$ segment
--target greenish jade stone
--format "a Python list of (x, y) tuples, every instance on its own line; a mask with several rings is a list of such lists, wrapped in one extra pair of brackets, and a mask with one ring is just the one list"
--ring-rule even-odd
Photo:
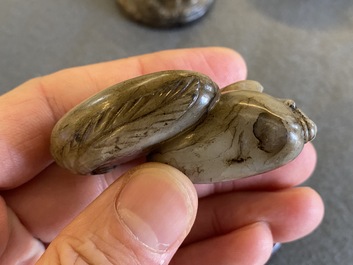
[(142, 156), (147, 156), (147, 160), (168, 164), (180, 170), (191, 179), (192, 183), (212, 183), (248, 177), (269, 171), (284, 165), (299, 155), (305, 143), (314, 139), (317, 130), (315, 124), (299, 109), (292, 100), (275, 98), (262, 92), (263, 88), (258, 82), (247, 80), (238, 82), (219, 90), (217, 85), (208, 77), (196, 72), (176, 70), (159, 72), (134, 78), (118, 84), (104, 90), (75, 107), (59, 120), (53, 130), (51, 138), (51, 153), (58, 164), (74, 173), (81, 174), (103, 174), (120, 164)]

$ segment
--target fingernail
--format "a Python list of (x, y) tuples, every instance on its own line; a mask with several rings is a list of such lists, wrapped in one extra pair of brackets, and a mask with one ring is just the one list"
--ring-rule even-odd
[(163, 170), (156, 168), (145, 168), (134, 173), (121, 192), (117, 200), (117, 211), (126, 229), (140, 242), (144, 245), (156, 251), (161, 252), (165, 251), (178, 240), (183, 240), (185, 236), (192, 224), (194, 206), (185, 186), (182, 182), (177, 180), (169, 170)]

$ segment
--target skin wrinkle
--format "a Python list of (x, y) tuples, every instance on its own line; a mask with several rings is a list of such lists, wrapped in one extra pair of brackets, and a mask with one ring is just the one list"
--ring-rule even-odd
[[(125, 258), (129, 257), (129, 264), (134, 261), (134, 264), (144, 264), (139, 261), (139, 254), (135, 252), (133, 248), (126, 246), (122, 241), (116, 240), (119, 246), (115, 245), (114, 247), (109, 245), (104, 238), (99, 235), (99, 229), (96, 229), (96, 231), (90, 232), (88, 235), (87, 232), (82, 240), (77, 237), (73, 237), (69, 235), (63, 235), (59, 240), (63, 243), (56, 244), (56, 252), (57, 252), (61, 262), (60, 264), (64, 264), (68, 256), (67, 250), (62, 250), (68, 248), (69, 248), (70, 254), (75, 253), (74, 264), (81, 264), (80, 261), (84, 261), (88, 264), (101, 264), (102, 260), (110, 262), (105, 264), (115, 264), (116, 259), (113, 255), (114, 253), (117, 258), (121, 257), (120, 256)], [(117, 254), (116, 251), (117, 249), (121, 255)], [(92, 256), (96, 258), (95, 260), (92, 260)], [(64, 260), (62, 257), (61, 252), (64, 256)]]
[[(193, 243), (180, 250), (175, 257), (172, 264), (194, 265), (193, 260), (197, 259), (199, 261), (197, 264), (249, 264), (256, 265), (265, 264), (269, 258), (271, 253), (273, 240), (269, 228), (266, 223), (259, 222), (255, 222), (246, 226), (245, 226), (240, 229), (220, 236), (216, 238), (207, 239), (200, 242), (200, 246), (196, 247)], [(257, 253), (257, 255), (249, 255), (249, 253)], [(190, 255), (193, 259), (187, 258)], [(212, 245), (217, 247), (212, 247)]]
[(209, 61), (205, 55), (206, 54), (201, 54), (201, 57), (203, 61), (205, 66), (207, 66), (208, 71), (208, 75), (213, 77), (217, 76), (214, 70)]
[[(48, 95), (43, 82), (44, 81), (43, 78), (45, 77), (39, 77), (35, 79), (36, 84), (37, 82), (36, 86), (34, 86), (39, 92), (42, 96), (42, 98), (46, 104), (45, 103), (46, 108), (46, 112), (47, 114), (49, 110), (49, 116), (51, 117), (52, 123), (53, 125), (60, 117), (55, 113), (59, 112), (54, 110), (59, 108), (57, 107), (59, 106), (55, 100), (55, 98), (51, 97)], [(53, 101), (50, 99), (54, 99), (54, 101)]]
[[(109, 261), (109, 264), (114, 264), (114, 259), (108, 252), (104, 251), (103, 252), (99, 246), (98, 247), (98, 242), (95, 241), (97, 240), (91, 240), (88, 242), (92, 243), (91, 246), (92, 247), (91, 251), (95, 252), (93, 253), (97, 253), (97, 252), (102, 254), (105, 260)], [(76, 247), (76, 252), (80, 254), (80, 256), (83, 260), (89, 264), (90, 264), (91, 259), (86, 257), (82, 252), (82, 251), (80, 252)], [(84, 243), (87, 244), (87, 241)], [(92, 263), (91, 263), (92, 265), (94, 264)], [(104, 250), (104, 247), (103, 248)]]
[[(247, 225), (257, 220), (261, 220), (270, 225), (276, 241), (287, 242), (301, 237), (303, 231), (301, 227), (295, 226), (296, 220), (299, 217), (305, 216), (310, 219), (322, 210), (322, 201), (319, 205), (317, 200), (321, 200), (317, 194), (311, 197), (310, 201), (308, 196), (313, 195), (311, 189), (306, 187), (303, 194), (303, 188), (295, 188), (290, 191), (268, 192), (242, 192), (235, 194), (223, 194), (224, 199), (216, 198), (224, 201), (235, 202), (240, 200), (244, 197), (247, 200), (243, 202), (248, 206), (247, 209), (243, 208), (235, 209), (231, 211), (225, 206), (221, 207), (209, 197), (204, 199), (204, 203), (210, 202), (207, 208), (207, 216), (203, 216), (205, 220), (209, 220), (209, 214), (212, 218), (215, 213), (222, 222), (220, 226), (223, 230), (219, 231), (212, 231), (213, 223), (196, 220), (195, 225), (204, 224), (204, 229), (208, 231), (207, 237), (211, 237), (216, 234), (224, 234), (231, 230), (235, 230)], [(267, 202), (274, 201), (278, 198), (284, 199), (279, 205), (280, 212), (275, 208), (270, 206)], [(259, 198), (262, 198), (264, 203), (268, 207), (258, 209), (257, 202)], [(246, 215), (239, 223), (234, 217)], [(198, 210), (206, 215), (205, 206)], [(198, 240), (202, 240), (206, 235), (199, 234)], [(282, 224), (282, 220), (284, 220), (288, 217), (288, 221)], [(284, 207), (286, 203), (290, 203), (288, 207)], [(314, 205), (319, 206), (321, 207), (313, 207)], [(291, 232), (288, 230), (294, 228)], [(292, 236), (291, 240), (287, 239)], [(247, 194), (252, 195), (247, 197)]]
[(134, 63), (136, 67), (137, 70), (138, 68), (138, 70), (134, 76), (137, 76), (141, 74), (145, 74), (149, 73), (145, 67), (145, 65), (149, 65), (146, 62), (145, 58), (141, 57), (136, 57)]
[(87, 76), (89, 81), (91, 81), (88, 83), (94, 84), (94, 91), (99, 91), (102, 89), (99, 89), (98, 85), (98, 81), (94, 78), (92, 74), (89, 70), (90, 69), (86, 68), (82, 67), (83, 71), (84, 69), (84, 74), (85, 72)]
[[(57, 256), (60, 265), (61, 264), (66, 264), (68, 260), (69, 261), (72, 260), (73, 264), (79, 264), (80, 260), (84, 260), (88, 265), (88, 263), (76, 249), (71, 242), (72, 242), (72, 239), (77, 242), (77, 238), (70, 238), (69, 236), (65, 236), (64, 239), (60, 239), (63, 243), (56, 244), (52, 244), (53, 248), (55, 249), (54, 252)], [(69, 252), (69, 253), (66, 252), (70, 251)], [(53, 259), (52, 256), (51, 259)]]
[[(30, 134), (25, 134), (26, 140), (19, 142), (10, 143), (3, 141), (4, 145), (2, 148), (1, 153), (6, 149), (5, 154), (0, 155), (5, 158), (2, 162), (2, 168), (3, 172), (11, 172), (10, 168), (14, 165), (18, 167), (19, 164), (21, 164), (27, 154), (31, 152), (32, 148), (32, 142), (36, 142), (36, 140), (41, 139), (45, 139), (40, 142), (46, 142), (47, 140), (45, 133), (45, 130), (42, 130), (43, 133), (39, 133), (31, 138), (27, 137), (32, 135)], [(36, 173), (37, 173), (46, 168), (52, 161), (50, 157), (49, 152), (37, 152), (34, 156), (44, 161), (41, 167), (37, 169)], [(12, 176), (10, 173), (8, 176), (4, 174), (0, 185), (0, 189), (9, 189), (13, 187), (12, 181)], [(22, 174), (26, 175), (26, 171), (32, 170), (31, 166), (28, 168), (26, 167), (22, 169)], [(13, 139), (17, 139), (24, 136), (21, 135), (17, 136), (18, 135), (14, 134), (9, 137)], [(43, 144), (39, 149), (44, 149)], [(21, 149), (21, 153), (17, 152)]]
[[(211, 226), (212, 231), (216, 231), (214, 232), (219, 235), (223, 235), (231, 231), (224, 231), (224, 229), (222, 229), (222, 225), (221, 220), (219, 217), (219, 213), (218, 215), (217, 210), (216, 210), (212, 212), (211, 219)], [(204, 238), (203, 240), (205, 240)]]
[[(205, 53), (199, 53), (201, 56), (203, 62), (203, 66), (207, 66), (207, 72), (209, 76), (213, 79), (217, 76), (219, 76), (219, 74), (216, 74), (215, 70), (215, 67), (212, 67), (212, 65), (210, 57), (205, 55)], [(218, 78), (221, 80), (224, 78)], [(195, 67), (190, 67), (193, 68)], [(196, 66), (195, 68), (197, 68)], [(236, 68), (235, 70), (237, 70)]]
[[(52, 111), (52, 115), (54, 118), (53, 122), (51, 126), (52, 128), (56, 122), (67, 112), (67, 109), (71, 109), (75, 104), (75, 103), (71, 101), (76, 99), (74, 98), (68, 98), (67, 100), (63, 101), (62, 102), (60, 92), (62, 91), (59, 91), (58, 95), (51, 97), (46, 96), (52, 93), (52, 92), (50, 88), (52, 85), (51, 86), (52, 75), (48, 75), (31, 80), (32, 82), (32, 88), (35, 88), (34, 89), (40, 84), (44, 96), (47, 103), (47, 109), (51, 110)], [(64, 74), (65, 72), (69, 72), (69, 70), (62, 70), (56, 74), (60, 75), (59, 76)], [(52, 89), (60, 89), (60, 87), (56, 87), (54, 85)], [(61, 84), (64, 88), (66, 84), (62, 83)]]

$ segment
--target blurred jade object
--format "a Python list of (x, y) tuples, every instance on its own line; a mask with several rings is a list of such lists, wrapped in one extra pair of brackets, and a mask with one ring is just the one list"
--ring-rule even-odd
[(213, 4), (214, 0), (117, 0), (118, 3), (127, 16), (136, 21), (149, 26), (166, 28), (182, 26), (199, 19), (204, 16)]

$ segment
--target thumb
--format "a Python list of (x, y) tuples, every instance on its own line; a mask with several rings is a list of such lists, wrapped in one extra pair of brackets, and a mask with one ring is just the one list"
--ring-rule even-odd
[(66, 227), (50, 245), (37, 264), (160, 264), (168, 264), (174, 254), (191, 229), (195, 219), (197, 207), (197, 196), (194, 187), (188, 178), (176, 169), (166, 165), (155, 163), (147, 163), (132, 170), (122, 176), (109, 187), (70, 224)]

